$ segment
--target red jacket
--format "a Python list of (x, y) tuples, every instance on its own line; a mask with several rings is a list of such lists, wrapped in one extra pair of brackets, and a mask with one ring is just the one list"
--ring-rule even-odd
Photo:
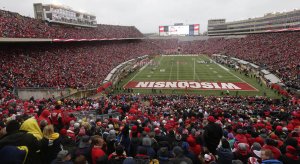
[(194, 156), (198, 156), (201, 152), (201, 146), (200, 145), (196, 143), (196, 139), (192, 136), (190, 135), (187, 139), (187, 141), (190, 147), (190, 150), (196, 155)]
[(104, 156), (105, 154), (105, 153), (101, 148), (93, 147), (91, 152), (92, 158), (92, 164), (96, 164), (97, 159), (100, 157)]

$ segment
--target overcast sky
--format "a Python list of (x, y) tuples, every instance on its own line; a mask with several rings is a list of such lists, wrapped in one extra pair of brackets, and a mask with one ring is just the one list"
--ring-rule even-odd
[(273, 12), (291, 11), (296, 8), (300, 8), (300, 0), (0, 0), (0, 8), (3, 9), (17, 12), (23, 15), (33, 17), (33, 3), (37, 3), (39, 2), (48, 4), (51, 3), (59, 3), (70, 7), (75, 10), (79, 10), (86, 11), (95, 15), (96, 15), (98, 23), (103, 24), (128, 25), (136, 26), (141, 32), (146, 33), (158, 32), (158, 25), (170, 25), (174, 23), (195, 24), (200, 24), (200, 33), (206, 31), (207, 27), (207, 19), (224, 18), (228, 21), (238, 20), (262, 16), (266, 13)]

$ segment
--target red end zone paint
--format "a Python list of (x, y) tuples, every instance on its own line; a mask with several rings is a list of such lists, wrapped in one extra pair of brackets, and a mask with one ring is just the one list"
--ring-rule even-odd
[(200, 90), (230, 90), (251, 91), (257, 91), (257, 89), (247, 83), (241, 82), (207, 82), (187, 81), (131, 81), (125, 85), (124, 88), (148, 89), (154, 89), (152, 88), (159, 89), (181, 89)]

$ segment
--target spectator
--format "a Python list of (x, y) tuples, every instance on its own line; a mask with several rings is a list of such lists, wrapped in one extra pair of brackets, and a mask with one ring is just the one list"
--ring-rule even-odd
[(106, 154), (103, 149), (105, 144), (103, 138), (97, 135), (92, 137), (92, 144), (91, 142), (92, 146), (91, 154), (92, 160), (92, 164), (96, 164), (97, 159), (98, 159), (106, 155)]
[(278, 161), (280, 160), (274, 159), (272, 151), (268, 149), (262, 149), (261, 153), (262, 163), (263, 164), (282, 164), (282, 162)]
[(108, 156), (108, 161), (112, 164), (122, 164), (123, 162), (126, 158), (127, 157), (123, 147), (122, 145), (118, 145), (116, 148), (116, 151), (112, 153)]
[(238, 146), (237, 147), (233, 154), (234, 154), (234, 159), (236, 160), (240, 160), (244, 163), (247, 163), (249, 156), (250, 158), (249, 145), (244, 143), (240, 143), (236, 145)]
[(289, 164), (300, 163), (300, 159), (296, 148), (292, 146), (287, 146), (286, 149), (286, 153), (281, 157), (281, 161), (285, 164)]
[(1, 149), (6, 146), (26, 146), (28, 150), (28, 155), (26, 158), (26, 164), (31, 164), (40, 163), (40, 159), (38, 154), (37, 151), (40, 150), (40, 145), (37, 139), (30, 133), (29, 133), (26, 131), (19, 130), (20, 126), (19, 122), (15, 121), (17, 120), (12, 120), (7, 123), (6, 130), (7, 134), (2, 137), (0, 141), (0, 149)]
[(69, 152), (66, 150), (61, 150), (57, 155), (57, 157), (50, 163), (53, 164), (72, 164), (74, 163), (69, 160), (71, 160), (71, 156)]
[[(48, 125), (44, 128), (43, 133), (43, 138), (41, 141), (41, 151), (42, 161), (44, 161), (47, 163), (49, 163), (55, 159), (58, 155), (61, 150), (61, 139), (59, 133), (56, 133), (55, 134), (53, 125)], [(68, 151), (67, 153), (69, 153)], [(65, 157), (64, 155), (63, 157)]]
[(223, 134), (222, 128), (217, 124), (215, 122), (215, 118), (213, 116), (209, 116), (208, 119), (209, 123), (208, 124), (204, 129), (204, 141), (209, 152), (213, 153), (211, 154), (216, 154), (216, 149), (219, 143), (221, 138), (222, 138)]
[(29, 133), (34, 134), (32, 135), (38, 139), (36, 140), (41, 140), (43, 137), (43, 135), (39, 126), (38, 125), (37, 120), (33, 118), (30, 118), (25, 121), (23, 123), (20, 128), (20, 130), (23, 130), (28, 132)]
[(91, 163), (92, 159), (91, 161), (92, 158), (90, 153), (91, 151), (91, 146), (92, 148), (90, 141), (90, 136), (83, 136), (80, 140), (78, 147), (75, 153), (76, 156), (80, 156), (81, 155), (85, 156), (85, 157), (87, 160), (88, 161)]
[(77, 156), (74, 162), (74, 164), (87, 164), (88, 162), (84, 156), (82, 155), (78, 156)]
[(192, 160), (184, 156), (183, 151), (181, 148), (182, 147), (176, 146), (173, 148), (174, 158), (170, 160), (175, 164), (177, 164), (184, 163), (191, 164), (193, 163)]
[(232, 164), (233, 157), (234, 157), (230, 147), (229, 143), (226, 139), (222, 139), (221, 142), (221, 147), (217, 148), (217, 152), (218, 158), (217, 163), (222, 164)]

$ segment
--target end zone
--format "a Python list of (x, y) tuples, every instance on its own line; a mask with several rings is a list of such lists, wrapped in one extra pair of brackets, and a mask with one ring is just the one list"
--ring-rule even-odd
[(243, 91), (258, 91), (257, 89), (247, 83), (243, 82), (209, 82), (189, 81), (130, 81), (123, 87), (125, 88), (140, 89), (180, 89), (201, 90), (224, 90)]

